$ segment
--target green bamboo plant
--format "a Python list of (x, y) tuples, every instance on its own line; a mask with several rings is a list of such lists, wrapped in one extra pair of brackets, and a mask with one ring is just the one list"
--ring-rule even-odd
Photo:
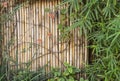
[[(84, 34), (86, 37), (89, 43), (88, 45), (88, 49), (90, 49), (90, 56), (95, 57), (92, 59), (92, 63), (87, 65), (85, 69), (85, 73), (87, 74), (87, 79), (88, 77), (90, 81), (120, 81), (120, 42), (120, 1), (118, 0), (63, 0), (63, 1), (60, 6), (63, 5), (68, 5), (66, 8), (67, 13), (70, 13), (69, 16), (70, 21), (71, 19), (72, 25), (68, 26), (67, 25), (65, 29), (64, 27), (65, 34), (71, 32), (73, 29), (78, 28), (80, 29), (80, 35)], [(64, 24), (60, 24), (60, 28), (61, 30), (64, 26)]]

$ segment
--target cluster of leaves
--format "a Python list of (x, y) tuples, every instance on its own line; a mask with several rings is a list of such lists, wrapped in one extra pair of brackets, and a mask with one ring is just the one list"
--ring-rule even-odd
[[(52, 70), (52, 72), (53, 78), (47, 80), (50, 81), (78, 81), (76, 78), (76, 74), (80, 72), (80, 69), (77, 68), (68, 64), (69, 63), (64, 63), (64, 66), (67, 68), (63, 71), (65, 72), (63, 72), (59, 69), (56, 68)], [(87, 81), (89, 80), (85, 80), (82, 78), (81, 77), (79, 81)]]
[(36, 71), (30, 71), (29, 69), (25, 69), (25, 68), (22, 70), (15, 72), (17, 73), (13, 72), (10, 72), (14, 75), (11, 76), (12, 80), (10, 81), (45, 81), (49, 78), (50, 78), (49, 74), (50, 76), (50, 73), (46, 73), (44, 67), (45, 69), (45, 66), (40, 68)]
[[(2, 74), (1, 72), (0, 75), (0, 81), (45, 81), (49, 78), (50, 78), (51, 73), (46, 73), (45, 70), (46, 66), (42, 67), (41, 67), (36, 71), (30, 71), (30, 69), (29, 68), (25, 68), (16, 70), (17, 69), (13, 70), (10, 70), (9, 74), (10, 72), (9, 76), (10, 74), (9, 79), (10, 80), (7, 80), (7, 76), (8, 78), (7, 73)], [(0, 69), (2, 69), (1, 66)]]
[(81, 33), (85, 35), (89, 43), (88, 47), (89, 47), (91, 51), (90, 55), (94, 56), (94, 58), (91, 65), (88, 65), (86, 68), (86, 73), (87, 73), (90, 80), (91, 81), (96, 81), (100, 80), (107, 81), (120, 81), (120, 59), (120, 20), (120, 1), (118, 0), (63, 0), (62, 4), (60, 5), (68, 5), (66, 9), (67, 13), (70, 13), (69, 17), (72, 23), (72, 25), (65, 28), (65, 32), (69, 32), (74, 29), (77, 28), (79, 28)]

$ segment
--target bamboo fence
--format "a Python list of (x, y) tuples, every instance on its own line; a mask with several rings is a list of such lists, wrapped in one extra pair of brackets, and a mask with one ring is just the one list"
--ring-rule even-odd
[[(60, 22), (61, 18), (62, 18), (60, 14), (60, 10), (55, 10), (56, 5), (58, 5), (60, 4), (60, 0), (32, 0), (29, 2), (27, 2), (20, 7), (19, 8), (14, 14), (10, 20), (3, 24), (1, 29), (3, 32), (2, 31), (3, 37), (3, 43), (2, 41), (3, 46), (2, 49), (4, 50), (3, 53), (5, 56), (9, 57), (9, 61), (8, 64), (10, 68), (15, 69), (24, 68), (28, 66), (30, 63), (30, 66), (29, 66), (31, 70), (36, 70), (40, 67), (46, 65), (44, 64), (48, 64), (49, 68), (46, 68), (46, 70), (50, 70), (52, 67), (56, 67), (63, 68), (63, 63), (66, 62), (79, 68), (83, 68), (87, 62), (88, 60), (87, 50), (86, 45), (87, 47), (87, 41), (83, 34), (81, 37), (80, 35), (79, 28), (77, 28), (72, 31), (71, 32), (69, 37), (67, 40), (69, 41), (60, 41), (60, 36), (61, 34), (57, 27)], [(19, 5), (22, 1), (23, 0), (19, 0), (13, 1), (15, 0), (10, 0), (7, 8), (9, 11), (13, 11), (15, 5)], [(65, 25), (71, 25), (71, 23), (69, 19), (66, 19)], [(44, 11), (47, 9), (51, 10), (48, 12)], [(65, 15), (68, 16), (69, 13)], [(7, 51), (7, 53), (5, 49), (9, 50)], [(13, 6), (9, 6), (9, 5), (11, 5)], [(65, 6), (62, 7), (65, 8)]]

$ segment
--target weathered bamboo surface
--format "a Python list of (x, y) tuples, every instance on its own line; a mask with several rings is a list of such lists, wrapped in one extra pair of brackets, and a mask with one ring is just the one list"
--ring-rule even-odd
[[(7, 48), (9, 51), (7, 57), (8, 55), (10, 59), (14, 59), (9, 62), (10, 67), (14, 69), (17, 68), (24, 68), (28, 65), (30, 64), (31, 71), (32, 70), (36, 70), (40, 67), (46, 65), (44, 64), (48, 64), (49, 68), (45, 69), (48, 70), (52, 68), (50, 67), (63, 67), (63, 63), (66, 62), (70, 63), (70, 64), (80, 68), (84, 67), (84, 66), (87, 62), (87, 50), (86, 45), (87, 47), (87, 41), (83, 35), (81, 36), (79, 36), (79, 29), (77, 29), (77, 28), (72, 31), (71, 39), (68, 43), (60, 41), (59, 39), (60, 37), (60, 32), (57, 27), (60, 22), (61, 17), (60, 14), (60, 10), (56, 11), (58, 12), (56, 14), (55, 6), (59, 4), (60, 4), (60, 0), (32, 0), (28, 3), (22, 5), (25, 5), (21, 7), (20, 8), (14, 15), (11, 21), (8, 22), (4, 24), (3, 29), (4, 39), (4, 43), (3, 41), (5, 47), (3, 48)], [(50, 8), (50, 12), (46, 12), (45, 10)], [(11, 5), (15, 3), (13, 0), (12, 2), (10, 2)], [(10, 46), (6, 45), (11, 42), (10, 41), (12, 42)], [(70, 21), (69, 19), (67, 24), (70, 25)], [(22, 2), (20, 2), (16, 2), (17, 5), (18, 4)], [(10, 6), (10, 10), (13, 10), (12, 6), (11, 8)]]

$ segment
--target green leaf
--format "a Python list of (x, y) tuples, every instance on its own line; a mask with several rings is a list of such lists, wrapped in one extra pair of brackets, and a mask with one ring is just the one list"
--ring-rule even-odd
[(117, 34), (113, 39), (110, 46), (111, 47), (115, 42), (118, 37), (119, 35), (120, 37), (120, 32), (117, 33)]
[(114, 7), (116, 5), (117, 1), (115, 0), (113, 0)]
[(70, 76), (69, 77), (68, 81), (75, 81), (74, 78), (75, 77)]
[(65, 68), (66, 67), (70, 66), (66, 61), (64, 64)]
[(60, 78), (56, 81), (65, 81), (65, 79), (64, 78)]
[(71, 73), (73, 73), (73, 69), (70, 67), (69, 66), (68, 71)]
[(82, 79), (81, 77), (79, 81), (84, 81), (83, 77)]
[(70, 74), (69, 71), (65, 70), (63, 73), (64, 76), (68, 76)]

